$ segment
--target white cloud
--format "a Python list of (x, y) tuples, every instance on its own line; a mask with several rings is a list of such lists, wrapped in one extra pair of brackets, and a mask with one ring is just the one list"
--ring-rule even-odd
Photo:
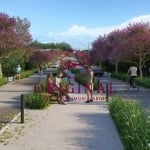
[(66, 32), (57, 33), (49, 32), (48, 36), (51, 37), (55, 37), (60, 36), (65, 37), (63, 36), (69, 37), (73, 37), (71, 38), (75, 37), (76, 38), (80, 36), (84, 36), (95, 37), (99, 36), (101, 34), (105, 34), (111, 31), (112, 31), (113, 28), (111, 27), (102, 27), (92, 28), (88, 28), (85, 26), (72, 25)]
[[(81, 47), (81, 49), (84, 48), (88, 48), (84, 46), (86, 45), (87, 47), (88, 43), (94, 42), (93, 41), (100, 35), (102, 35), (107, 34), (116, 29), (121, 29), (127, 26), (128, 26), (129, 23), (142, 22), (150, 22), (150, 15), (145, 15), (141, 16), (135, 17), (131, 19), (126, 21), (123, 23), (119, 25), (106, 27), (103, 27), (89, 28), (85, 26), (73, 25), (66, 31), (58, 33), (49, 32), (48, 36), (49, 38), (59, 42), (64, 41), (69, 42), (67, 43), (73, 44), (72, 46), (77, 48)], [(76, 42), (74, 41), (75, 39), (76, 41)]]
[(131, 19), (126, 21), (117, 27), (122, 28), (123, 26), (123, 28), (128, 26), (129, 23), (144, 22), (150, 22), (150, 15), (144, 15), (136, 17), (135, 17)]

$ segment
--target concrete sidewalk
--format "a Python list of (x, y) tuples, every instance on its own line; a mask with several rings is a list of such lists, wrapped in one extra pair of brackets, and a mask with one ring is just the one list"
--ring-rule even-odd
[(15, 122), (11, 123), (10, 127), (7, 131), (10, 135), (14, 135), (9, 139), (7, 139), (4, 143), (0, 143), (0, 149), (3, 150), (124, 150), (113, 122), (111, 118), (109, 113), (107, 104), (98, 102), (94, 102), (89, 104), (85, 104), (84, 102), (71, 102), (66, 105), (62, 105), (54, 104), (47, 109), (43, 110), (26, 110), (25, 120), (25, 124), (18, 124)]
[[(86, 103), (82, 101), (71, 101), (66, 105), (52, 104), (49, 108), (42, 110), (33, 110), (25, 109), (25, 124), (20, 124), (18, 120), (15, 120), (10, 123), (8, 129), (4, 133), (0, 135), (0, 143), (0, 150), (124, 150), (118, 134), (115, 127), (112, 119), (109, 113), (108, 106), (106, 102), (96, 101), (92, 103)], [(20, 91), (26, 92), (26, 85), (23, 80), (13, 84), (15, 90), (21, 87)], [(33, 82), (30, 80), (31, 83), (33, 83), (37, 80), (33, 79)], [(11, 100), (11, 97), (8, 98)]]
[(19, 106), (20, 108), (20, 102), (19, 104), (21, 94), (29, 93), (29, 92), (33, 91), (33, 87), (35, 83), (39, 82), (40, 78), (38, 74), (34, 74), (36, 75), (33, 75), (27, 78), (25, 78), (21, 80), (13, 82), (11, 82), (7, 84), (0, 87), (0, 108), (3, 107), (3, 108), (6, 107), (17, 107)]

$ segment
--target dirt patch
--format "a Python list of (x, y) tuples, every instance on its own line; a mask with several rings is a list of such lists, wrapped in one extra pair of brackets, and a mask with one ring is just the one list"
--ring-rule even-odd
[(12, 120), (15, 115), (19, 113), (20, 109), (16, 108), (0, 108), (0, 131), (4, 125)]

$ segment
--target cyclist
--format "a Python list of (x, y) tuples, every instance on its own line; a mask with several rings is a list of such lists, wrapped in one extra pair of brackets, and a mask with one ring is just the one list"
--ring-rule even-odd
[(137, 76), (137, 67), (133, 64), (128, 70), (128, 74), (130, 74), (130, 89), (134, 88), (133, 87), (133, 81)]

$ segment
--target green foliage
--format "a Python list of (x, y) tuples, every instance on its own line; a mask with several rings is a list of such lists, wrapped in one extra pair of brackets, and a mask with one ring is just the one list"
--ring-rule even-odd
[(111, 115), (115, 122), (115, 123), (120, 135), (126, 150), (149, 150), (150, 148), (150, 119), (147, 114), (145, 110), (142, 108), (141, 108), (139, 104), (133, 101), (128, 101), (119, 96), (115, 96), (109, 101), (110, 111)]
[(75, 68), (71, 68), (70, 71), (75, 74), (79, 73), (81, 71), (79, 69)]
[[(98, 79), (96, 77), (94, 80), (94, 90), (97, 90), (98, 88)], [(99, 82), (99, 84), (100, 84), (100, 83)]]
[(33, 93), (26, 95), (25, 99), (25, 103), (28, 108), (35, 109), (43, 109), (49, 106), (49, 102), (46, 98), (46, 95), (42, 93)]
[(0, 79), (0, 86), (1, 86), (7, 83), (7, 78), (3, 77), (1, 78)]
[(30, 70), (22, 71), (21, 74), (20, 78), (22, 78), (20, 79), (28, 77), (32, 75), (33, 75), (33, 73), (37, 72), (37, 69), (34, 69)]
[[(104, 71), (109, 72), (113, 72), (115, 69), (115, 65), (109, 61), (107, 60), (106, 60), (102, 62), (102, 67)], [(98, 65), (100, 64), (95, 64)]]
[(89, 76), (85, 73), (80, 72), (76, 74), (75, 79), (76, 81), (84, 85), (88, 82)]
[(9, 56), (9, 57), (2, 61), (2, 65), (3, 75), (6, 76), (13, 76), (15, 74), (15, 70), (18, 64), (20, 64), (20, 65), (23, 71), (25, 63), (25, 58), (23, 53), (21, 52), (16, 54), (14, 54)]
[(64, 42), (58, 43), (42, 43), (36, 40), (30, 45), (38, 48), (47, 49), (54, 49), (67, 50), (71, 50), (72, 48), (69, 44)]
[(118, 63), (118, 72), (125, 73), (127, 73), (129, 68), (131, 65), (131, 63), (124, 61), (122, 61)]
[[(129, 82), (129, 77), (130, 79), (129, 75), (121, 73), (113, 73), (112, 72), (111, 77), (119, 79), (125, 81)], [(137, 78), (138, 85), (140, 85), (146, 88), (150, 88), (150, 78), (141, 78), (143, 79)]]
[[(80, 72), (76, 74), (75, 79), (75, 80), (81, 84), (86, 85), (89, 80), (89, 75), (86, 74), (88, 73), (82, 73)], [(94, 78), (94, 89), (95, 91), (98, 87), (98, 79)]]
[(24, 70), (25, 70), (34, 69), (32, 68), (38, 67), (32, 63), (31, 63), (27, 61), (25, 61), (25, 65)]
[(112, 72), (111, 77), (119, 79), (125, 81), (129, 81), (129, 75), (121, 73), (113, 73)]
[(138, 79), (139, 84), (144, 87), (146, 88), (150, 88), (150, 78), (144, 78), (142, 79)]
[(56, 43), (56, 47), (61, 50), (65, 51), (66, 50), (71, 50), (72, 48), (68, 43), (62, 42), (60, 43)]

